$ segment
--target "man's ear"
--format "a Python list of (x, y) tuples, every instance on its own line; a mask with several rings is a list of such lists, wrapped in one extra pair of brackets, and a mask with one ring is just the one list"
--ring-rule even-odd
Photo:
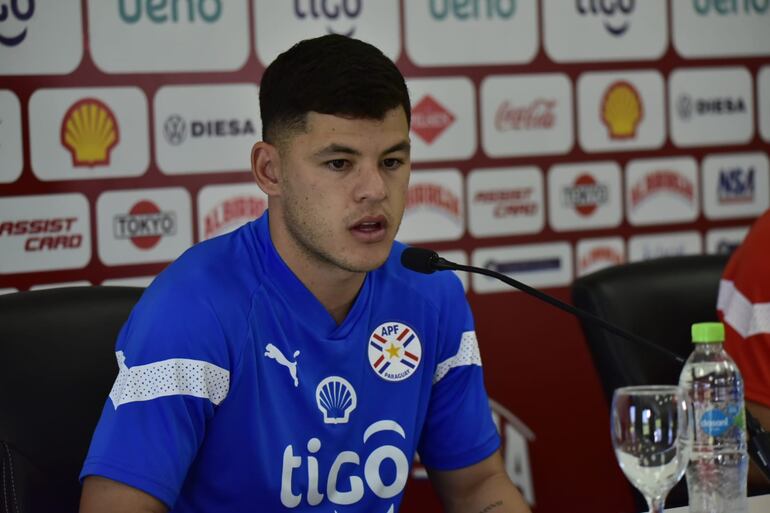
[(279, 195), (280, 191), (280, 156), (276, 147), (264, 141), (260, 141), (254, 144), (251, 154), (251, 162), (252, 172), (258, 186), (269, 196)]

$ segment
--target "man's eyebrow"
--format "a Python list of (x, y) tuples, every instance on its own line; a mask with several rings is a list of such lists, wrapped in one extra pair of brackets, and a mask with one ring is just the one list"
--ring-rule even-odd
[(362, 155), (359, 151), (349, 147), (339, 144), (333, 143), (323, 148), (314, 154), (314, 157), (318, 158), (322, 158), (327, 157), (334, 154), (348, 154), (358, 156)]
[(396, 152), (403, 151), (409, 153), (411, 148), (410, 142), (406, 141), (402, 141), (387, 149), (383, 152), (383, 156), (384, 155)]

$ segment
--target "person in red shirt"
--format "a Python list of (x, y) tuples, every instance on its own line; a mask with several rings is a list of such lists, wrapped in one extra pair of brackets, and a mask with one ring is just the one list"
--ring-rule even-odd
[[(744, 379), (746, 407), (759, 421), (766, 431), (770, 432), (770, 210), (767, 210), (754, 224), (743, 242), (732, 255), (724, 271), (720, 284), (717, 309), (720, 317), (725, 325), (725, 348), (738, 366)], [(770, 489), (770, 483), (752, 463), (749, 479), (751, 485)]]

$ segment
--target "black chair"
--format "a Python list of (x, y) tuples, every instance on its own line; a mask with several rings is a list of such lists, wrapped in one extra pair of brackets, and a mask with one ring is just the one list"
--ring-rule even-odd
[(0, 295), (0, 501), (0, 511), (13, 513), (74, 512), (78, 510), (80, 491), (78, 475), (89, 446), (91, 437), (118, 370), (114, 350), (117, 335), (144, 288), (95, 286), (91, 287), (71, 287)]
[[(662, 345), (685, 359), (692, 350), (690, 328), (693, 323), (717, 321), (716, 305), (720, 278), (728, 259), (728, 255), (695, 255), (668, 257), (611, 267), (579, 278), (572, 285), (573, 304), (632, 333)], [(615, 389), (623, 386), (654, 384), (677, 384), (683, 364), (668, 355), (648, 346), (631, 342), (589, 323), (581, 321), (582, 328), (609, 405)], [(669, 494), (667, 507), (687, 505), (686, 487), (683, 479)], [(647, 507), (638, 491), (635, 495), (639, 507)]]

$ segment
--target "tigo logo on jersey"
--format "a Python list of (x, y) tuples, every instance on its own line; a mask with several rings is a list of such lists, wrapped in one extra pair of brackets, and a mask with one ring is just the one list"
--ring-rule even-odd
[(147, 200), (141, 200), (132, 206), (127, 215), (116, 215), (113, 219), (113, 232), (116, 239), (129, 239), (139, 250), (148, 250), (156, 246), (163, 236), (175, 236), (177, 228), (176, 212), (162, 211), (154, 202)]
[(643, 117), (644, 110), (641, 98), (637, 90), (630, 82), (620, 81), (610, 85), (605, 92), (601, 107), (601, 119), (607, 128), (610, 139), (628, 139), (636, 136), (636, 130)]
[(348, 381), (341, 377), (337, 376), (330, 376), (321, 381), (316, 389), (316, 400), (318, 408), (322, 412), (324, 423), (331, 424), (343, 424), (348, 422), (351, 412), (357, 407), (357, 396), (354, 388)]
[(421, 343), (417, 334), (410, 328), (404, 324), (397, 322), (388, 322), (380, 325), (372, 333), (369, 340), (368, 358), (371, 366), (376, 374), (387, 381), (395, 382), (407, 379), (416, 371), (421, 359)]
[(103, 102), (94, 98), (85, 98), (74, 103), (64, 115), (61, 128), (61, 142), (69, 150), (72, 155), (73, 166), (86, 166), (109, 165), (111, 151), (119, 142), (119, 129), (117, 120), (111, 109)]
[[(34, 0), (28, 0), (25, 7), (21, 0), (10, 0), (10, 7), (6, 5), (0, 6), (0, 21), (4, 22), (8, 19), (9, 13), (17, 20), (21, 22), (26, 22), (34, 15), (35, 9), (35, 4)], [(23, 29), (14, 34), (6, 34), (0, 33), (0, 44), (7, 46), (15, 46), (20, 44), (26, 37), (28, 27), (25, 25)]]
[(455, 120), (455, 116), (429, 95), (425, 95), (412, 109), (411, 126), (411, 130), (415, 133), (428, 144), (432, 144), (434, 140), (442, 134)]
[(567, 207), (572, 207), (582, 216), (590, 216), (596, 211), (598, 207), (608, 202), (609, 198), (609, 188), (606, 184), (598, 183), (590, 173), (583, 173), (578, 176), (572, 186), (563, 187), (561, 196), (563, 205)]

